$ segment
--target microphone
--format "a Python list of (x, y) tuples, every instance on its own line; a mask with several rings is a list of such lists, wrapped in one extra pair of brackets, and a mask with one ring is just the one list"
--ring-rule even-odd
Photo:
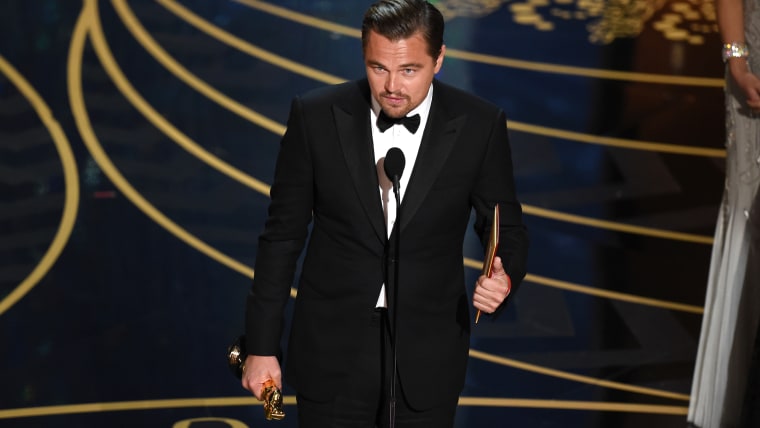
[(405, 158), (402, 150), (397, 147), (390, 148), (385, 156), (384, 167), (384, 171), (393, 184), (393, 188), (398, 200), (399, 198), (399, 190), (400, 186), (399, 181), (405, 166)]
[(396, 400), (397, 354), (398, 311), (399, 277), (400, 251), (401, 232), (400, 229), (401, 220), (400, 199), (400, 186), (399, 181), (405, 166), (405, 158), (402, 150), (397, 147), (393, 147), (388, 150), (384, 162), (384, 171), (393, 184), (396, 202), (396, 218), (395, 222), (398, 226), (396, 231), (395, 244), (394, 284), (392, 308), (393, 326), (391, 334), (392, 360), (392, 370), (389, 403), (389, 428), (395, 428)]

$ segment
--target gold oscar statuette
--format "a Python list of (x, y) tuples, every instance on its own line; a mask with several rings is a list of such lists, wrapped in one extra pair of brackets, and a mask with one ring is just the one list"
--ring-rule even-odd
[(263, 384), (262, 391), (262, 397), (264, 404), (264, 408), (265, 418), (268, 420), (280, 420), (284, 419), (285, 415), (284, 411), (282, 410), (283, 402), (283, 398), (281, 392), (272, 380), (268, 380)]

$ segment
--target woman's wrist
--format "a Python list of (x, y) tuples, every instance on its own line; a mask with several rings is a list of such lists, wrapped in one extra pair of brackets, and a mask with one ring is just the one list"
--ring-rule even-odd
[(727, 43), (722, 46), (722, 58), (724, 62), (728, 62), (737, 59), (746, 59), (749, 55), (749, 50), (747, 45), (743, 42), (730, 42), (732, 43)]
[(739, 57), (735, 58), (729, 58), (726, 62), (730, 73), (732, 77), (736, 80), (747, 73), (751, 73), (747, 59), (748, 58)]

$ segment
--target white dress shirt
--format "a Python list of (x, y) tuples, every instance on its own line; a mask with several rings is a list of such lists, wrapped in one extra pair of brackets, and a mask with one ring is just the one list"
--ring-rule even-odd
[[(379, 194), (386, 217), (387, 233), (389, 238), (396, 218), (396, 207), (394, 190), (389, 190), (391, 183), (385, 174), (383, 166), (384, 159), (389, 149), (396, 147), (403, 152), (405, 160), (405, 166), (399, 181), (399, 187), (400, 199), (403, 200), (404, 192), (412, 174), (429, 114), (433, 93), (432, 83), (426, 97), (416, 108), (409, 112), (406, 116), (420, 115), (420, 126), (413, 135), (403, 124), (395, 124), (382, 133), (376, 125), (377, 118), (381, 109), (379, 104), (373, 97), (370, 117), (375, 159), (380, 183)], [(387, 307), (387, 301), (384, 283), (377, 301), (377, 307)]]

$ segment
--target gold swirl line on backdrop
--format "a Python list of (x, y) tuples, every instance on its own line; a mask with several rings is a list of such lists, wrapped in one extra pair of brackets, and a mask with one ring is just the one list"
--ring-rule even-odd
[(617, 412), (672, 415), (680, 415), (685, 416), (688, 412), (688, 407), (684, 406), (676, 406), (649, 404), (641, 404), (610, 402), (577, 401), (569, 400), (535, 399), (494, 398), (481, 397), (460, 397), (458, 404), (460, 406), (495, 407), (534, 408), (561, 410), (613, 411)]
[(651, 142), (596, 135), (547, 127), (512, 121), (508, 121), (509, 129), (532, 134), (578, 142), (606, 146), (637, 150), (665, 153), (720, 158), (726, 156), (726, 149), (710, 148), (703, 148), (665, 143)]
[[(620, 301), (653, 307), (701, 315), (705, 312), (702, 307), (693, 305), (639, 296), (626, 293), (617, 292), (573, 283), (532, 274), (528, 273), (525, 278), (526, 281), (546, 286), (607, 299)], [(482, 261), (464, 257), (464, 266), (479, 270), (482, 269)]]
[[(669, 239), (683, 240), (697, 242), (712, 238), (661, 230), (592, 219), (525, 205), (523, 209), (528, 214), (545, 217), (578, 224)], [(642, 297), (638, 297), (572, 284), (562, 281), (534, 276), (535, 282), (540, 284), (598, 296), (604, 296), (630, 302), (636, 302), (653, 306), (690, 312), (701, 313), (702, 308), (670, 302), (663, 301)], [(133, 34), (141, 34), (139, 41), (149, 53), (164, 52), (161, 56), (153, 56), (160, 62), (184, 81), (189, 82), (200, 81), (196, 76), (184, 76), (190, 73), (184, 67), (172, 64), (177, 62), (158, 46), (152, 46), (157, 43), (150, 36), (143, 34), (145, 30), (133, 15), (124, 21)], [(142, 107), (148, 103), (138, 103), (132, 104), (162, 130), (168, 125), (163, 118), (150, 119), (158, 114), (151, 109)], [(124, 83), (118, 86), (125, 89), (121, 92), (129, 99), (141, 99), (129, 85), (122, 73), (115, 67), (112, 74), (119, 76), (118, 80)], [(121, 10), (117, 10), (119, 14), (132, 14), (122, 0), (114, 0), (114, 4), (119, 3)], [(209, 85), (205, 85), (208, 91), (217, 91)], [(208, 153), (204, 160), (215, 157)], [(223, 99), (227, 97), (221, 96), (214, 99)], [(260, 191), (257, 187), (251, 187), (255, 190)], [(283, 134), (285, 127), (281, 126)]]
[[(725, 79), (715, 78), (665, 75), (661, 74), (630, 72), (571, 66), (520, 60), (447, 48), (446, 55), (455, 58), (476, 62), (504, 67), (549, 73), (572, 75), (600, 79), (662, 84), (712, 87), (723, 88)], [(275, 16), (326, 31), (355, 38), (361, 38), (361, 31), (357, 29), (310, 16), (265, 2), (254, 0), (233, 0), (239, 3)]]
[[(0, 419), (21, 418), (124, 411), (140, 411), (166, 409), (250, 406), (259, 406), (263, 404), (253, 397), (213, 397), (205, 398), (170, 399), (91, 403), (32, 407), (0, 410)], [(649, 404), (637, 404), (606, 402), (559, 400), (474, 397), (459, 397), (459, 406), (478, 407), (502, 407), (535, 408), (567, 410), (609, 411), (620, 412), (652, 414), (686, 415), (688, 408), (681, 406), (676, 406)], [(296, 405), (295, 396), (283, 396), (283, 403), (289, 406)]]
[(711, 245), (713, 242), (713, 237), (672, 231), (623, 223), (597, 219), (537, 207), (528, 205), (523, 205), (523, 209), (526, 214), (552, 219), (558, 221), (625, 233), (686, 242)]
[[(113, 0), (114, 7), (127, 28), (138, 41), (153, 57), (173, 74), (202, 94), (218, 104), (249, 121), (275, 134), (281, 135), (286, 131), (284, 126), (248, 108), (218, 91), (191, 73), (177, 62), (150, 37), (123, 0)], [(132, 104), (155, 126), (161, 129), (187, 151), (234, 179), (268, 196), (270, 186), (248, 175), (213, 155), (197, 144), (171, 124), (152, 108), (132, 87), (118, 67), (111, 65), (112, 76), (117, 80), (121, 92), (125, 94)], [(108, 55), (108, 65), (116, 63), (111, 53), (103, 51)]]
[[(263, 403), (252, 397), (231, 397), (151, 400), (91, 403), (45, 406), (0, 410), (0, 419), (64, 415), (124, 411), (141, 411), (148, 410), (205, 407), (250, 406), (259, 406)], [(283, 402), (287, 405), (295, 405), (295, 397), (285, 396)]]
[[(84, 55), (85, 40), (88, 33), (98, 56), (107, 71), (113, 72), (114, 62), (109, 48), (104, 39), (99, 19), (97, 0), (85, 0), (82, 11), (74, 30), (71, 41), (67, 67), (68, 73), (68, 89), (71, 107), (74, 119), (84, 142), (93, 158), (102, 170), (122, 193), (136, 206), (154, 221), (192, 247), (224, 265), (248, 277), (253, 277), (253, 270), (215, 249), (188, 232), (166, 216), (145, 199), (124, 177), (111, 161), (103, 149), (92, 127), (84, 100), (81, 67)], [(115, 79), (117, 87), (125, 82)]]
[[(293, 61), (265, 50), (232, 34), (221, 29), (195, 14), (185, 7), (173, 1), (155, 0), (176, 15), (182, 17), (186, 22), (208, 34), (213, 34), (215, 38), (223, 43), (249, 55), (260, 59), (281, 68), (288, 70), (299, 69), (301, 74), (312, 79), (330, 84), (341, 83), (343, 79)], [(125, 0), (112, 0), (117, 9), (122, 9), (132, 15), (130, 21), (139, 27), (139, 22), (129, 10)], [(150, 37), (142, 27), (140, 31), (146, 39)], [(156, 42), (151, 43), (157, 46)]]
[(51, 135), (63, 168), (65, 196), (61, 219), (56, 233), (46, 252), (35, 267), (25, 279), (6, 296), (0, 302), (0, 316), (20, 300), (42, 280), (56, 262), (69, 240), (76, 220), (80, 195), (76, 162), (71, 146), (65, 133), (45, 102), (30, 83), (0, 54), (0, 72), (7, 76), (34, 108), (35, 112)]
[[(272, 63), (291, 72), (305, 76), (324, 83), (331, 84), (345, 82), (347, 79), (324, 73), (316, 74), (313, 68), (285, 59), (253, 45), (246, 41), (239, 38), (212, 24), (173, 0), (158, 0), (156, 1), (177, 16), (204, 33), (249, 55), (268, 62), (270, 58), (274, 58), (278, 61)], [(511, 130), (573, 141), (577, 142), (638, 150), (711, 157), (725, 157), (725, 150), (719, 149), (702, 148), (655, 142), (642, 141), (602, 136), (558, 129), (509, 120), (507, 124)], [(175, 61), (169, 57), (166, 57), (166, 61)], [(307, 22), (314, 18), (306, 17)], [(167, 67), (171, 70), (178, 66)], [(178, 75), (181, 79), (186, 80), (182, 75)], [(273, 5), (274, 9), (281, 9)], [(149, 46), (145, 47), (150, 51)], [(451, 51), (447, 49), (447, 54)]]
[[(85, 106), (81, 81), (81, 62), (83, 58), (84, 42), (88, 30), (96, 52), (104, 65), (113, 60), (102, 33), (97, 8), (97, 0), (86, 0), (82, 13), (76, 26), (72, 37), (68, 67), (69, 96), (75, 120), (85, 143), (98, 164), (125, 196), (147, 215), (165, 229), (201, 252), (208, 255), (213, 259), (239, 272), (251, 277), (254, 273), (242, 264), (214, 249), (198, 239), (174, 223), (154, 207), (133, 188), (113, 164), (103, 150), (92, 128)], [(656, 395), (673, 394), (669, 392), (654, 390)], [(630, 385), (620, 384), (623, 389), (630, 390)], [(498, 356), (491, 356), (492, 360), (499, 363)], [(614, 382), (607, 387), (615, 388)], [(103, 53), (108, 56), (102, 58)], [(595, 385), (601, 381), (594, 381)], [(482, 355), (490, 355), (481, 352)]]
[[(137, 19), (124, 0), (113, 0), (112, 3), (122, 21), (133, 36), (151, 55), (173, 74), (200, 93), (229, 110), (251, 122), (256, 124), (269, 131), (276, 134), (283, 134), (286, 127), (248, 108), (222, 93), (216, 90), (193, 74), (171, 57), (147, 32)], [(272, 55), (254, 46), (247, 46), (248, 53), (271, 61), (276, 64), (282, 63), (281, 58), (276, 58)], [(227, 40), (227, 42), (237, 45), (235, 40)]]
[(588, 376), (580, 375), (527, 363), (504, 357), (494, 355), (471, 349), (469, 353), (471, 357), (497, 364), (548, 376), (591, 385), (646, 395), (656, 396), (684, 401), (689, 401), (690, 397), (688, 394), (682, 394), (653, 388), (641, 387), (592, 377)]
[[(224, 265), (250, 278), (254, 276), (254, 271), (249, 267), (214, 248), (190, 233), (170, 219), (149, 202), (129, 183), (110, 160), (100, 144), (92, 128), (86, 110), (81, 87), (81, 65), (73, 62), (74, 42), (73, 38), (69, 66), (69, 76), (70, 96), (75, 118), (86, 145), (101, 168), (125, 196), (150, 218), (195, 249)], [(87, 0), (82, 12), (83, 32), (89, 32), (96, 53), (106, 71), (118, 89), (139, 112), (150, 122), (186, 150), (204, 162), (235, 180), (252, 189), (267, 196), (269, 192), (269, 186), (224, 162), (204, 149), (172, 125), (152, 107), (131, 85), (121, 71), (110, 50), (104, 36), (97, 9), (97, 0)], [(81, 63), (83, 46), (77, 46)], [(295, 297), (296, 290), (291, 288), (291, 295)], [(80, 43), (84, 45), (84, 39)]]

